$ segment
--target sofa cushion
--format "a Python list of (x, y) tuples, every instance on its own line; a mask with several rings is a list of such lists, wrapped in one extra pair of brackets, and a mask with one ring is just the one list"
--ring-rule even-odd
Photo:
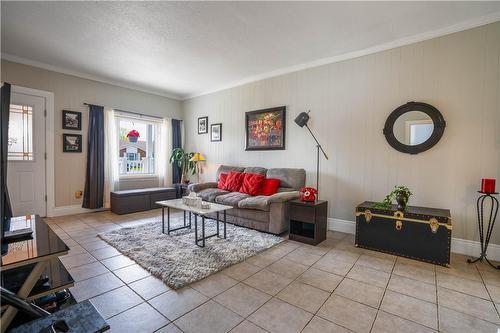
[(263, 175), (251, 173), (244, 173), (243, 182), (239, 190), (239, 192), (248, 194), (254, 196), (260, 194), (265, 178), (265, 176)]
[(226, 194), (220, 195), (215, 198), (215, 202), (221, 204), (230, 206), (237, 207), (239, 202), (244, 199), (249, 197), (251, 197), (247, 194), (236, 192), (231, 192)]
[(228, 174), (226, 173), (222, 173), (219, 175), (218, 186), (216, 186), (220, 189), (224, 189)]
[(278, 189), (280, 185), (280, 180), (278, 179), (265, 179), (262, 185), (261, 190), (259, 194), (267, 196), (272, 195), (278, 192)]
[(258, 167), (246, 167), (243, 172), (246, 173), (250, 173), (257, 174), (265, 176), (267, 172), (267, 170), (266, 168)]
[(238, 192), (243, 182), (244, 174), (240, 172), (230, 171), (226, 179), (224, 189), (231, 192)]
[(217, 196), (229, 193), (228, 191), (222, 189), (216, 188), (207, 188), (197, 192), (197, 195), (202, 198), (202, 200), (211, 202), (215, 202), (215, 199)]
[(296, 190), (300, 188), (305, 186), (305, 181), (306, 175), (304, 169), (284, 168), (272, 168), (267, 170), (266, 178), (273, 178), (278, 179), (282, 182), (280, 186), (285, 187), (290, 187), (296, 189)]
[(242, 209), (252, 209), (264, 211), (269, 211), (271, 203), (284, 203), (291, 200), (298, 199), (300, 196), (300, 192), (296, 191), (292, 191), (290, 192), (282, 192), (269, 196), (256, 196), (247, 198), (242, 200), (238, 203), (238, 207)]
[(218, 182), (219, 176), (222, 173), (230, 174), (228, 173), (232, 171), (243, 172), (245, 168), (243, 167), (232, 166), (220, 165), (216, 172), (216, 179)]
[(269, 211), (270, 207), (270, 206), (267, 199), (269, 197), (260, 195), (258, 196), (254, 196), (246, 198), (242, 200), (238, 203), (238, 207), (242, 209), (250, 209), (264, 211)]

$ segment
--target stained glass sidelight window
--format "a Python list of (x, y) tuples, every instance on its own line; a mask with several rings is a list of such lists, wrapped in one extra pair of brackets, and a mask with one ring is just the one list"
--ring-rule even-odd
[(10, 109), (9, 129), (8, 136), (8, 159), (18, 161), (33, 161), (33, 110), (32, 106), (11, 104)]

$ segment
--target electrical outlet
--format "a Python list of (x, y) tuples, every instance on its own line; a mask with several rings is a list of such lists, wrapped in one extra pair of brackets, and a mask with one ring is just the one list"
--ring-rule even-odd
[(82, 197), (83, 193), (83, 191), (79, 190), (81, 191), (76, 191), (75, 194), (75, 198), (78, 199)]

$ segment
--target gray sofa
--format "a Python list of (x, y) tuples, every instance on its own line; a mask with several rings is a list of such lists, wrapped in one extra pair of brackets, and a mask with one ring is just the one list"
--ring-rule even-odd
[[(227, 211), (227, 222), (263, 231), (275, 234), (280, 234), (288, 230), (286, 202), (290, 200), (296, 199), (300, 197), (298, 189), (304, 186), (305, 182), (305, 169), (279, 168), (273, 168), (267, 169), (259, 167), (243, 167), (227, 166), (221, 165), (216, 172), (216, 181), (189, 185), (189, 190), (195, 192), (205, 201), (218, 203), (231, 206), (234, 208)], [(231, 171), (262, 174), (269, 178), (280, 179), (280, 187), (277, 194), (269, 196), (251, 196), (247, 194), (238, 192), (230, 192), (217, 188), (218, 181), (220, 173), (228, 173)]]

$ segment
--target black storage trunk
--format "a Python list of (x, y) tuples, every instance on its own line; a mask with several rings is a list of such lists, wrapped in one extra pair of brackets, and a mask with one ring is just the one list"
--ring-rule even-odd
[(111, 206), (110, 208), (113, 213), (120, 214), (125, 214), (143, 211), (161, 207), (155, 203), (158, 201), (176, 199), (176, 192), (174, 188), (146, 188), (144, 189), (140, 189), (117, 191), (111, 192)]
[(452, 229), (450, 210), (442, 209), (408, 206), (404, 212), (396, 210), (396, 204), (387, 209), (375, 208), (375, 202), (364, 202), (356, 207), (356, 228), (355, 245), (359, 247), (410, 258), (444, 266), (448, 266), (450, 262), (451, 235)]

